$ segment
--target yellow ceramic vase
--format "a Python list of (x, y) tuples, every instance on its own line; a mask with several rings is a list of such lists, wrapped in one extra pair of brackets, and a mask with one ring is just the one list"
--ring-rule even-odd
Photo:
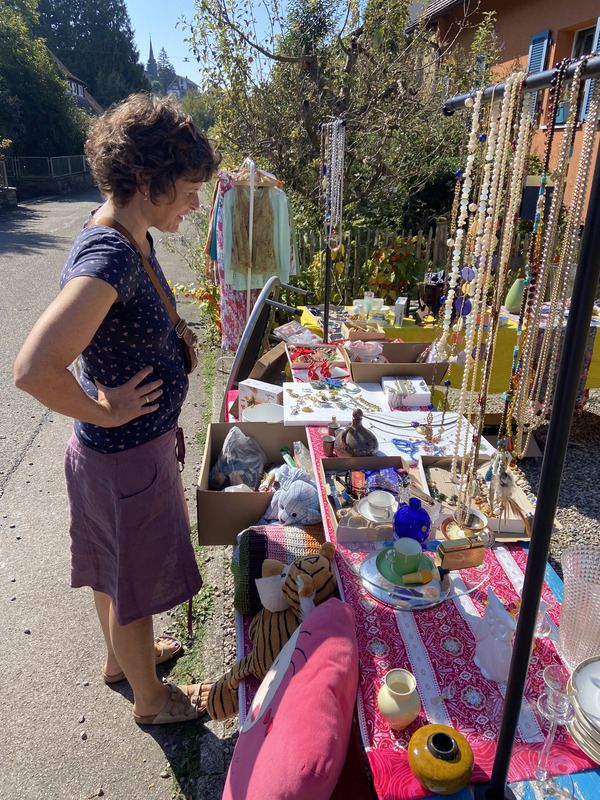
[(408, 748), (409, 767), (420, 783), (432, 792), (440, 794), (450, 794), (458, 791), (468, 784), (472, 776), (474, 759), (471, 748), (464, 736), (448, 726), (431, 724), (419, 728), (411, 737)]

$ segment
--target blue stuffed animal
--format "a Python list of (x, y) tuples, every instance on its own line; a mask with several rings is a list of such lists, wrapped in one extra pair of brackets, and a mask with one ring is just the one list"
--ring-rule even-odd
[(263, 524), (277, 520), (282, 524), (312, 525), (320, 521), (321, 517), (317, 487), (308, 474), (303, 470), (284, 465), (278, 468), (276, 478), (280, 487), (274, 494), (269, 508), (259, 524)]

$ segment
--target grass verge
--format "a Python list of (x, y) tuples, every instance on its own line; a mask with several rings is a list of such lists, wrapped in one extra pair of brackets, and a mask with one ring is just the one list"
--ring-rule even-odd
[[(208, 548), (198, 545), (196, 523), (192, 527), (192, 541), (199, 569), (204, 582), (200, 591), (192, 600), (192, 614), (193, 632), (191, 637), (188, 632), (188, 602), (184, 603), (176, 608), (171, 618), (171, 625), (186, 646), (186, 652), (173, 666), (168, 679), (180, 686), (198, 682), (204, 674), (204, 666), (202, 656), (206, 627), (213, 617), (215, 606), (215, 588), (206, 582), (207, 570)], [(172, 797), (178, 800), (189, 800), (194, 797), (194, 789), (201, 775), (200, 745), (199, 741), (203, 734), (204, 728), (202, 721), (183, 725), (182, 735), (177, 745), (176, 754), (170, 757), (173, 786)], [(196, 442), (203, 451), (208, 426), (211, 421), (216, 371), (215, 349), (209, 349), (204, 352), (203, 363), (203, 394), (205, 407), (202, 416), (202, 425), (195, 435)]]
[(212, 404), (214, 391), (216, 372), (216, 357), (214, 348), (206, 352), (204, 359), (203, 382), (203, 386), (205, 401), (205, 407), (202, 416), (202, 425), (200, 430), (196, 432), (195, 437), (196, 442), (203, 451), (204, 448), (208, 426), (212, 420)]

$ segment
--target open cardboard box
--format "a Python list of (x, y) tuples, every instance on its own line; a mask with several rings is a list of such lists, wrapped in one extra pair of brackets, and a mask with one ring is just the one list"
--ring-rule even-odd
[[(335, 343), (327, 343), (302, 345), (291, 343), (285, 343), (289, 365), (291, 370), (299, 370), (306, 369), (310, 366), (309, 362), (292, 361), (292, 355), (296, 350), (311, 351), (321, 351), (324, 353), (332, 354), (332, 360), (327, 362), (330, 367), (337, 366), (346, 367), (345, 357), (340, 346)], [(325, 362), (314, 362), (318, 364)]]
[(246, 528), (255, 525), (267, 509), (272, 498), (272, 492), (234, 493), (209, 489), (209, 474), (221, 451), (228, 432), (235, 425), (246, 435), (254, 438), (267, 456), (267, 464), (283, 464), (280, 448), (287, 447), (293, 452), (293, 442), (300, 441), (307, 447), (306, 430), (304, 426), (287, 426), (258, 422), (244, 423), (213, 423), (208, 426), (202, 466), (199, 474), (196, 494), (197, 504), (198, 538), (200, 545), (235, 545), (237, 534)]
[(448, 362), (432, 363), (416, 363), (416, 360), (432, 342), (382, 342), (383, 352), (389, 363), (369, 363), (351, 362), (344, 349), (345, 358), (353, 380), (358, 383), (381, 383), (381, 379), (386, 376), (421, 376), (429, 386), (435, 377), (436, 385), (441, 384), (448, 368)]
[(352, 542), (368, 540), (386, 540), (393, 537), (393, 525), (382, 525), (374, 527), (364, 528), (347, 527), (338, 523), (334, 504), (331, 498), (331, 488), (327, 482), (325, 473), (331, 471), (337, 472), (370, 470), (392, 468), (404, 468), (409, 472), (412, 482), (428, 494), (425, 475), (420, 462), (414, 467), (407, 461), (400, 456), (373, 456), (369, 457), (350, 457), (324, 458), (319, 461), (319, 480), (325, 488), (325, 493), (330, 504), (332, 526), (338, 542)]
[[(248, 375), (248, 378), (262, 381), (268, 383), (277, 380), (281, 373), (285, 368), (287, 361), (287, 354), (285, 346), (285, 342), (281, 342), (264, 353), (256, 362)], [(229, 411), (230, 418), (238, 419), (241, 416), (238, 399), (236, 398)]]
[[(325, 472), (330, 471), (381, 469), (388, 467), (403, 467), (409, 470), (413, 482), (429, 495), (426, 474), (439, 478), (436, 483), (438, 490), (449, 496), (457, 490), (452, 483), (445, 484), (442, 471), (450, 470), (452, 459), (444, 457), (424, 456), (419, 460), (417, 467), (409, 469), (408, 463), (400, 457), (384, 457), (378, 456), (368, 458), (341, 458), (321, 459), (319, 467), (320, 478), (330, 503), (332, 524), (338, 542), (347, 542), (369, 540), (388, 540), (393, 534), (393, 527), (386, 525), (365, 529), (346, 527), (338, 524), (333, 503), (330, 499), (330, 488), (326, 482)], [(488, 526), (494, 532), (496, 541), (503, 542), (528, 540), (523, 519), (511, 510), (506, 519), (489, 518)], [(531, 525), (535, 508), (523, 490), (517, 486), (513, 495)], [(437, 538), (444, 538), (439, 527), (441, 522), (454, 514), (455, 508), (444, 502), (433, 535)], [(478, 470), (484, 474), (489, 465), (489, 459), (485, 458), (480, 459)]]
[[(526, 532), (526, 527), (522, 517), (510, 510), (507, 516), (501, 520), (494, 517), (488, 517), (488, 527), (494, 532), (496, 541), (504, 542), (528, 540), (529, 536)], [(447, 457), (424, 456), (420, 459), (424, 469), (434, 481), (437, 489), (448, 496), (456, 492), (456, 486), (450, 480), (450, 474), (452, 459)], [(515, 486), (513, 497), (531, 526), (535, 507), (521, 487)], [(440, 521), (454, 514), (455, 508), (443, 502), (439, 519)], [(490, 463), (488, 457), (482, 457), (479, 461), (477, 471), (482, 477), (486, 473)]]
[(365, 341), (372, 340), (385, 340), (386, 336), (384, 328), (376, 321), (371, 322), (347, 320), (341, 324), (341, 332), (344, 339)]

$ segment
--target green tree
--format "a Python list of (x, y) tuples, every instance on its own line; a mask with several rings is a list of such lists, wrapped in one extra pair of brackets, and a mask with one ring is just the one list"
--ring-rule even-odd
[(168, 57), (166, 50), (162, 48), (159, 54), (157, 65), (158, 80), (161, 85), (163, 94), (164, 92), (165, 94), (169, 86), (176, 77), (176, 72)]
[(33, 35), (32, 28), (36, 23), (36, 0), (0, 0), (0, 140), (10, 140), (12, 154), (19, 156), (50, 156), (82, 153), (89, 117), (77, 107), (48, 52), (43, 40)]
[(215, 108), (218, 101), (218, 93), (215, 91), (209, 91), (202, 93), (196, 90), (189, 90), (181, 101), (181, 105), (184, 111), (191, 116), (196, 126), (206, 131), (208, 131), (215, 123), (216, 118), (215, 113)]
[(285, 14), (278, 0), (268, 0), (266, 7), (270, 25), (264, 37), (256, 38), (258, 28), (247, 0), (196, 0), (197, 15), (187, 27), (188, 39), (199, 62), (206, 84), (218, 87), (221, 93), (216, 125), (220, 146), (233, 162), (249, 155), (284, 180), (301, 216), (320, 221), (320, 124), (340, 117), (346, 121), (345, 218), (380, 225), (400, 226), (424, 223), (449, 210), (464, 129), (464, 119), (442, 117), (441, 103), (455, 87), (460, 60), (457, 56), (439, 80), (437, 44), (425, 25), (408, 26), (409, 0), (390, 0), (383, 5), (379, 0), (289, 0)]
[(101, 105), (106, 106), (122, 99), (132, 92), (149, 90), (150, 86), (144, 75), (144, 71), (133, 41), (133, 33), (124, 0), (40, 0), (40, 12), (39, 35), (44, 36), (50, 48), (74, 75), (86, 83), (89, 91)]

